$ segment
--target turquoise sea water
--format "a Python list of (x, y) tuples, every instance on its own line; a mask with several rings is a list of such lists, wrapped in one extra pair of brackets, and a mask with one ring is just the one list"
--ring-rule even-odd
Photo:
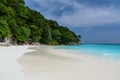
[(87, 55), (88, 55), (100, 58), (108, 59), (120, 61), (120, 44), (86, 44), (82, 45), (73, 45), (59, 46), (58, 46), (54, 48), (61, 49), (62, 49), (70, 51), (74, 53), (82, 54)]

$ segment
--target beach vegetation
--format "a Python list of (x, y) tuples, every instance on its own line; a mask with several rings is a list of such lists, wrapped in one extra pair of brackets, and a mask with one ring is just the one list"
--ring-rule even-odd
[(14, 40), (17, 44), (22, 43), (22, 44), (26, 43), (30, 44), (35, 43), (47, 44), (51, 45), (68, 44), (72, 43), (76, 44), (79, 43), (80, 39), (75, 33), (66, 27), (64, 26), (59, 25), (57, 21), (51, 20), (46, 19), (40, 12), (33, 10), (26, 6), (24, 0), (0, 0), (0, 40), (1, 40), (7, 37), (7, 38), (11, 38), (12, 42), (14, 42)]

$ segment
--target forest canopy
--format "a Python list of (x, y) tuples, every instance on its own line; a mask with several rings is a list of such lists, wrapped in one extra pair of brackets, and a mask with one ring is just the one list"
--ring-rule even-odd
[(77, 35), (72, 31), (67, 28), (68, 27), (61, 26), (55, 21), (46, 19), (41, 13), (31, 9), (29, 7), (25, 6), (25, 4), (24, 0), (0, 0), (0, 41), (2, 41), (5, 39), (3, 38), (8, 38), (12, 40), (12, 42), (14, 42), (18, 44), (21, 43), (29, 43), (29, 44), (38, 42), (42, 44), (58, 45), (59, 44), (69, 44), (73, 43), (75, 44), (79, 43), (80, 39), (80, 34), (79, 36)]

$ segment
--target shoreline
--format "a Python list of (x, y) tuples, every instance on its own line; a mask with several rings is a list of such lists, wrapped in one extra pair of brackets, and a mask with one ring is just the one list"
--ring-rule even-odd
[(20, 64), (23, 65), (24, 69), (24, 73), (26, 74), (28, 78), (30, 78), (29, 80), (63, 80), (120, 80), (120, 71), (119, 66), (120, 68), (120, 63), (112, 61), (100, 59), (89, 56), (74, 54), (67, 51), (67, 52), (56, 49), (54, 49), (48, 46), (45, 46), (41, 47), (36, 47), (30, 48), (36, 51), (28, 53), (23, 56), (22, 57), (19, 61)]
[[(82, 49), (80, 53), (80, 51), (71, 50), (67, 49), (59, 48), (52, 47), (53, 50), (57, 50), (63, 52), (64, 54), (64, 52), (68, 54), (69, 55), (70, 54), (74, 56), (77, 55), (75, 56), (80, 56), (87, 57), (93, 59), (101, 60), (105, 61), (112, 62), (120, 63), (120, 58), (116, 58), (112, 56), (112, 54), (105, 53), (100, 55), (96, 55), (90, 54), (92, 52), (88, 51), (90, 52), (83, 50), (82, 52)], [(94, 53), (93, 51), (92, 53)], [(96, 45), (96, 44), (95, 43), (95, 45)], [(98, 44), (97, 43), (97, 45), (98, 45)], [(106, 45), (106, 44), (105, 43), (105, 45)], [(107, 45), (108, 45), (108, 44), (107, 43)], [(73, 55), (73, 53), (74, 53), (74, 54)], [(84, 55), (84, 53), (85, 53), (85, 54)], [(66, 55), (66, 54), (65, 53), (65, 55)], [(108, 57), (109, 56), (111, 57)]]

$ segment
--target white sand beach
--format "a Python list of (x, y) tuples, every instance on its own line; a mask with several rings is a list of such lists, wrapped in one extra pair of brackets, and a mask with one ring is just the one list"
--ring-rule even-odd
[(36, 51), (28, 53), (21, 57), (21, 59), (19, 59), (19, 64), (20, 64), (24, 67), (23, 70), (24, 73), (29, 80), (120, 80), (120, 63), (118, 62), (111, 61), (99, 59), (92, 57), (82, 55), (72, 54), (69, 52), (59, 50), (55, 49), (52, 49), (48, 47), (35, 47), (31, 49), (37, 50)]
[(28, 80), (26, 76), (25, 76), (23, 72), (23, 68), (22, 65), (20, 65), (17, 61), (22, 55), (23, 57), (23, 54), (34, 50), (29, 50), (28, 47), (30, 46), (10, 46), (6, 47), (0, 46), (0, 80)]
[[(110, 61), (96, 58), (88, 56), (75, 54), (71, 53), (67, 51), (63, 51), (55, 49), (50, 48), (52, 47), (47, 47), (43, 46), (39, 47), (27, 46), (11, 46), (7, 47), (0, 47), (0, 80), (120, 80), (120, 63), (118, 62)], [(30, 48), (32, 49), (27, 49)]]

